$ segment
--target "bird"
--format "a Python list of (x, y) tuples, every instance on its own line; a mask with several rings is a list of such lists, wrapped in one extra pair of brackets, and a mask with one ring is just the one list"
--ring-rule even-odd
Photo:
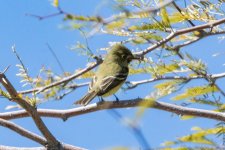
[[(112, 45), (111, 49), (106, 56), (104, 60), (97, 70), (89, 85), (88, 91), (86, 95), (84, 96), (79, 100), (74, 103), (76, 104), (85, 106), (88, 104), (97, 96), (103, 97), (107, 97), (112, 95), (116, 93), (120, 88), (123, 84), (127, 78), (129, 72), (129, 68), (128, 66), (130, 62), (134, 59), (139, 59), (138, 57), (134, 56), (128, 48), (121, 44), (117, 44), (113, 46)], [(119, 99), (116, 96), (117, 100)]]

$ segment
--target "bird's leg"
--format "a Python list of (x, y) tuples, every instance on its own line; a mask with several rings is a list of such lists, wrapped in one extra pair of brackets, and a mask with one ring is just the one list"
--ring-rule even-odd
[(119, 98), (114, 94), (113, 94), (116, 99), (116, 102), (119, 102)]
[(104, 102), (105, 101), (101, 95), (100, 97), (97, 98), (99, 98), (99, 102)]

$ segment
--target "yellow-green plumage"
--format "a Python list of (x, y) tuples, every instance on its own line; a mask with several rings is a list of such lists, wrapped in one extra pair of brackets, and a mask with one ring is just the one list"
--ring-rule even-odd
[(110, 90), (106, 93), (100, 96), (105, 97), (106, 97), (110, 96), (114, 94), (120, 89), (124, 82), (125, 81), (122, 82), (115, 87)]
[(128, 66), (130, 62), (134, 57), (130, 51), (129, 49), (122, 45), (114, 45), (107, 55), (104, 61), (103, 62), (99, 67), (95, 75), (95, 76), (89, 86), (89, 90), (87, 94), (81, 99), (80, 100), (75, 102), (77, 104), (83, 105), (87, 105), (91, 100), (98, 96), (106, 97), (111, 95), (118, 91), (119, 89), (125, 81), (128, 75), (129, 70)]

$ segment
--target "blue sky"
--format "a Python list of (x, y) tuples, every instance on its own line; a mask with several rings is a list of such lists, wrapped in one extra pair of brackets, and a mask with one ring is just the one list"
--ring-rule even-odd
[[(2, 18), (0, 25), (0, 70), (4, 70), (4, 67), (11, 66), (6, 74), (18, 91), (29, 87), (22, 88), (19, 78), (15, 75), (19, 69), (15, 65), (19, 63), (11, 49), (14, 44), (18, 52), (27, 68), (31, 76), (37, 76), (39, 70), (43, 65), (50, 68), (58, 74), (62, 73), (54, 58), (48, 49), (47, 42), (54, 50), (66, 71), (73, 72), (77, 69), (84, 68), (87, 61), (87, 57), (78, 54), (70, 50), (69, 47), (79, 41), (84, 42), (84, 39), (78, 31), (73, 31), (60, 28), (64, 23), (61, 16), (51, 18), (41, 21), (35, 18), (25, 15), (26, 14), (47, 15), (57, 11), (48, 0), (43, 0), (39, 1), (33, 0), (24, 0), (18, 1), (9, 0), (5, 1), (0, 1), (0, 18)], [(112, 148), (116, 146), (123, 146), (137, 148), (141, 147), (138, 142), (133, 133), (120, 121), (114, 118), (109, 111), (100, 111), (70, 118), (64, 122), (58, 119), (43, 118), (50, 130), (60, 141), (78, 146), (85, 147), (89, 149), (96, 149)], [(180, 120), (179, 116), (163, 111), (153, 109), (149, 109), (145, 113), (140, 122), (140, 128), (151, 147), (159, 147), (162, 142), (169, 140), (174, 140), (178, 137), (190, 133), (191, 126), (199, 126), (203, 128), (212, 127), (218, 122), (207, 119), (194, 119), (186, 121)], [(212, 54), (219, 52), (224, 52), (224, 41), (220, 41), (215, 37), (211, 37), (203, 40), (199, 43), (188, 46), (185, 50), (192, 53), (194, 56), (202, 58), (209, 66), (210, 73), (220, 73), (224, 71), (224, 54), (217, 57), (212, 57)], [(98, 0), (86, 1), (79, 0), (73, 1), (63, 0), (61, 6), (65, 11), (75, 13), (79, 15), (88, 15), (99, 14), (104, 17), (110, 16), (112, 9), (107, 9), (111, 2), (101, 2), (101, 5)], [(5, 128), (0, 127), (1, 136), (0, 137), (0, 145), (19, 146), (38, 146), (40, 145), (27, 139)], [(66, 109), (75, 107), (71, 104), (85, 94), (87, 87), (76, 90), (62, 101), (50, 101), (39, 106), (39, 108), (45, 108)], [(118, 96), (126, 99), (139, 96), (144, 97), (151, 91), (153, 84), (148, 84), (137, 87), (139, 88), (125, 92), (119, 92)], [(89, 44), (91, 49), (96, 50), (102, 47), (107, 47), (109, 42), (115, 40), (119, 40), (115, 37), (109, 36), (98, 35), (89, 39)], [(40, 134), (33, 123), (30, 118), (12, 120), (16, 123), (36, 133)], [(136, 111), (135, 107), (126, 109), (116, 110), (125, 118), (132, 118)], [(14, 104), (5, 99), (0, 99), (0, 112), (6, 112), (5, 107)], [(219, 85), (224, 88), (224, 81), (220, 80)], [(163, 101), (171, 102), (170, 100), (164, 99)]]

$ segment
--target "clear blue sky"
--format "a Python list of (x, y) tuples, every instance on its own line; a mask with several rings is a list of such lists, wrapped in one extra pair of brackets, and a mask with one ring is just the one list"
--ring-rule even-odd
[[(48, 0), (22, 0), (20, 1), (8, 0), (6, 1), (0, 1), (0, 16), (1, 20), (0, 25), (0, 70), (3, 70), (6, 66), (11, 65), (6, 74), (15, 87), (19, 90), (25, 89), (30, 87), (21, 88), (20, 78), (15, 75), (19, 69), (15, 65), (19, 63), (15, 56), (12, 52), (11, 47), (16, 44), (17, 53), (19, 53), (31, 76), (37, 76), (39, 70), (43, 65), (50, 68), (60, 75), (62, 73), (57, 64), (56, 61), (48, 49), (45, 43), (49, 43), (59, 58), (65, 70), (72, 72), (77, 69), (84, 68), (87, 61), (87, 57), (79, 55), (68, 48), (78, 41), (84, 42), (84, 38), (76, 31), (67, 30), (60, 28), (64, 23), (61, 16), (55, 17), (40, 21), (32, 17), (26, 16), (25, 14), (47, 15), (57, 11)], [(107, 148), (112, 148), (116, 146), (124, 146), (137, 149), (141, 147), (134, 135), (121, 121), (115, 119), (109, 111), (101, 111), (70, 118), (65, 122), (58, 119), (43, 118), (50, 130), (60, 141), (74, 145), (84, 147), (95, 150)], [(163, 111), (152, 109), (148, 109), (140, 122), (140, 128), (151, 147), (159, 147), (162, 142), (169, 140), (174, 140), (178, 137), (190, 133), (191, 126), (199, 126), (203, 128), (212, 127), (218, 122), (206, 119), (194, 119), (186, 121), (180, 120), (179, 116)], [(188, 46), (185, 50), (192, 53), (195, 57), (200, 57), (208, 63), (210, 72), (219, 73), (224, 71), (224, 54), (215, 58), (211, 55), (217, 52), (224, 52), (224, 41), (220, 42), (216, 37), (212, 37), (203, 40), (199, 43)], [(106, 9), (110, 2), (101, 2), (96, 0), (86, 1), (76, 0), (72, 1), (64, 0), (61, 5), (65, 11), (75, 13), (81, 15), (94, 15), (109, 16), (110, 10)], [(40, 145), (27, 139), (5, 128), (0, 127), (0, 145), (19, 146), (38, 146)], [(50, 108), (65, 109), (72, 108), (73, 101), (78, 99), (87, 91), (86, 87), (77, 90), (69, 96), (65, 97), (62, 101), (50, 101), (39, 106), (39, 108)], [(128, 91), (124, 93), (120, 92), (116, 95), (123, 99), (135, 97), (144, 97), (152, 90), (153, 84), (147, 84), (138, 87), (137, 89)], [(118, 37), (98, 35), (89, 39), (89, 44), (91, 49), (96, 50), (102, 47), (106, 47), (110, 41), (118, 41)], [(36, 133), (40, 134), (33, 123), (30, 118), (12, 120), (16, 123)], [(133, 108), (117, 110), (125, 118), (132, 118), (137, 110)], [(6, 112), (5, 107), (14, 104), (5, 99), (0, 99), (0, 112)], [(168, 99), (161, 99), (164, 101), (176, 103)], [(224, 88), (223, 82), (225, 81), (221, 80), (220, 85)]]

